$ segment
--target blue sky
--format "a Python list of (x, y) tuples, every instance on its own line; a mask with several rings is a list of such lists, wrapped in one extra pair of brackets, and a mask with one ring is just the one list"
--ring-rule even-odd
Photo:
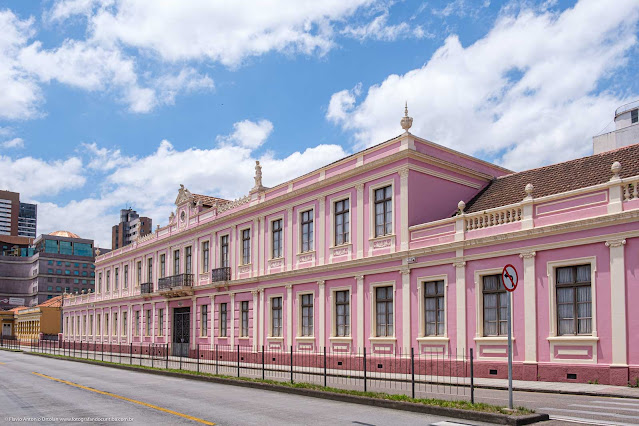
[(0, 106), (0, 188), (22, 192), (22, 199), (39, 203), (39, 232), (67, 229), (110, 246), (110, 228), (118, 219), (117, 210), (129, 205), (154, 219), (155, 224), (165, 225), (179, 184), (184, 183), (191, 191), (230, 198), (242, 196), (251, 187), (254, 160), (262, 160), (265, 184), (274, 185), (399, 134), (404, 100), (408, 101), (414, 134), (516, 170), (520, 170), (591, 154), (591, 137), (610, 123), (615, 107), (639, 97), (637, 30), (639, 0), (617, 0), (614, 8), (602, 1), (391, 1), (361, 0), (289, 1), (277, 0), (234, 3), (213, 1), (53, 0), (30, 2), (0, 0)]

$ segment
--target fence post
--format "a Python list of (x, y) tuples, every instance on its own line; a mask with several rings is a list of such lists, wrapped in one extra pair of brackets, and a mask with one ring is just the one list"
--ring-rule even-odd
[(182, 348), (180, 348), (179, 363), (179, 369), (182, 370)]
[(238, 343), (237, 348), (237, 368), (238, 372), (237, 373), (237, 377), (240, 377), (240, 346)]
[(75, 339), (73, 342), (73, 356), (74, 358), (76, 354), (75, 343)]
[(364, 392), (367, 392), (367, 377), (366, 358), (366, 347), (364, 347), (363, 350), (363, 361), (364, 379)]
[(218, 344), (216, 344), (215, 347), (215, 374), (218, 375), (218, 363), (219, 359), (218, 352)]
[(293, 377), (293, 347), (291, 344), (290, 349), (290, 382), (292, 383), (294, 382)]
[(154, 368), (154, 351), (155, 345), (153, 344), (149, 344), (150, 348), (150, 352), (149, 353), (151, 357), (151, 367)]
[(196, 353), (197, 359), (197, 372), (199, 375), (200, 371), (200, 352), (199, 348), (200, 344), (197, 344), (197, 355)]
[(327, 385), (327, 363), (326, 352), (326, 348), (325, 345), (323, 349), (324, 367), (324, 387), (328, 386)]
[(265, 358), (264, 345), (262, 345), (262, 380), (265, 380)]
[(130, 365), (132, 365), (132, 343), (130, 343)]
[(474, 404), (474, 379), (473, 358), (473, 348), (470, 348), (470, 386), (471, 400), (471, 404)]
[(168, 351), (168, 343), (166, 343), (165, 346), (166, 346), (165, 351), (166, 365), (166, 369), (168, 369), (169, 363), (168, 365), (169, 360)]
[(101, 360), (104, 361), (104, 343), (102, 340), (101, 345)]
[(415, 348), (411, 347), (411, 375), (412, 395), (413, 400), (415, 397), (415, 374), (414, 355), (414, 349)]

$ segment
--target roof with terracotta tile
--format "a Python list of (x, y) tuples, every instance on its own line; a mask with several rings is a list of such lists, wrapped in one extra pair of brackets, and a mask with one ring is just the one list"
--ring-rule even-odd
[(28, 309), (27, 308), (26, 306), (18, 306), (20, 307), (13, 308), (8, 311), (14, 312), (17, 312), (24, 309)]
[(37, 306), (39, 307), (60, 307), (61, 305), (62, 296), (57, 296), (50, 299), (49, 299), (42, 303)]
[(230, 201), (216, 197), (209, 196), (198, 194), (192, 194), (194, 200), (196, 203), (199, 199), (201, 201), (203, 206), (207, 206), (209, 207), (213, 206), (214, 203), (223, 204), (224, 204)]
[(473, 199), (467, 203), (465, 212), (469, 213), (482, 211), (519, 202), (525, 197), (525, 187), (529, 182), (534, 186), (533, 197), (537, 198), (569, 191), (604, 183), (612, 178), (611, 165), (616, 161), (620, 162), (622, 166), (620, 174), (621, 178), (639, 175), (639, 143), (626, 147), (556, 164), (506, 175), (493, 179), (489, 185)]

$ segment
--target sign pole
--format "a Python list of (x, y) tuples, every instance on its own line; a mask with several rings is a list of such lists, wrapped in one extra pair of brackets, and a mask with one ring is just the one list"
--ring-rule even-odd
[(509, 409), (512, 410), (513, 408), (513, 399), (512, 376), (512, 342), (511, 319), (511, 310), (512, 296), (512, 292), (508, 291), (507, 308), (507, 317), (508, 339), (508, 387)]

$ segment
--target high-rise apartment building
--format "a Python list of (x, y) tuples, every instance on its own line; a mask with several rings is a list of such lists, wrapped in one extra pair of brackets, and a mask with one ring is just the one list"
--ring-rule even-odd
[(20, 194), (15, 192), (0, 190), (0, 235), (19, 237), (35, 238), (37, 230), (37, 205), (33, 204), (20, 202)]
[(151, 233), (152, 225), (152, 218), (144, 217), (139, 216), (137, 212), (130, 208), (120, 210), (120, 223), (112, 227), (112, 249), (116, 249), (129, 244), (138, 238)]

